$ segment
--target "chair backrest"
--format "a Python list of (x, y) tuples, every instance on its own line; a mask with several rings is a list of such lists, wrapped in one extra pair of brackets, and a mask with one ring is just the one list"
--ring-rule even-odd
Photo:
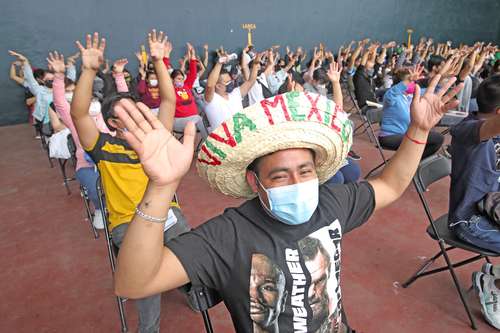
[(370, 124), (378, 124), (382, 121), (383, 113), (383, 108), (371, 108), (369, 106), (365, 113), (367, 119)]
[(432, 155), (421, 161), (414, 178), (416, 185), (418, 191), (422, 193), (433, 183), (440, 180), (445, 177), (449, 176), (451, 173), (451, 159), (442, 155)]
[(357, 112), (361, 112), (361, 109), (358, 104), (356, 99), (354, 91), (350, 89), (347, 89), (349, 97), (350, 97), (353, 104), (356, 109)]

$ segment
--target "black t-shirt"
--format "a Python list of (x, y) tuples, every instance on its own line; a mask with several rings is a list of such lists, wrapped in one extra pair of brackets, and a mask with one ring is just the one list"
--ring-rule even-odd
[(353, 82), (355, 89), (355, 94), (357, 103), (359, 107), (363, 107), (366, 105), (366, 101), (369, 100), (373, 102), (377, 101), (374, 89), (372, 84), (372, 80), (365, 71), (364, 66), (360, 65), (357, 69), (355, 73), (353, 78)]
[(308, 223), (295, 226), (287, 225), (272, 218), (262, 207), (258, 198), (246, 202), (239, 207), (226, 209), (223, 214), (214, 218), (192, 231), (175, 238), (167, 244), (181, 262), (193, 284), (206, 286), (219, 292), (228, 308), (237, 332), (335, 332), (333, 327), (341, 324), (340, 260), (342, 235), (363, 224), (373, 212), (375, 204), (373, 188), (368, 182), (357, 184), (335, 185), (320, 185), (319, 205)]

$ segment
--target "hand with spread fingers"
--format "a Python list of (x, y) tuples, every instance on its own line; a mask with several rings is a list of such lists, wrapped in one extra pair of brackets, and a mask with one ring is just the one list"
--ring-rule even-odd
[(150, 51), (151, 58), (155, 61), (161, 61), (165, 55), (165, 51), (168, 37), (161, 31), (157, 34), (155, 29), (153, 29), (148, 35), (148, 39)]
[(172, 185), (180, 181), (190, 168), (194, 150), (194, 141), (196, 133), (194, 124), (190, 122), (185, 128), (183, 142), (179, 142), (162, 124), (154, 115), (147, 106), (142, 103), (135, 104), (128, 100), (122, 99), (115, 107), (116, 116), (123, 122), (127, 130), (123, 134), (125, 139), (139, 156), (144, 170), (151, 182), (158, 186)]
[(342, 70), (342, 66), (338, 63), (333, 61), (334, 62), (330, 63), (329, 68), (327, 72), (328, 77), (332, 83), (336, 83), (340, 82), (340, 79)]
[(56, 73), (65, 73), (66, 65), (65, 67), (64, 57), (61, 53), (60, 55), (57, 51), (54, 51), (54, 53), (50, 52), (48, 58), (46, 58), (48, 65), (49, 69), (53, 70)]
[(122, 58), (115, 61), (113, 65), (113, 72), (116, 73), (123, 73), (125, 67), (128, 63), (128, 61), (126, 58)]
[(76, 44), (80, 51), (82, 58), (82, 65), (84, 69), (92, 70), (98, 72), (99, 68), (104, 62), (104, 52), (106, 44), (106, 40), (103, 38), (99, 41), (99, 35), (96, 31), (92, 37), (89, 33), (86, 37), (86, 44), (85, 48), (79, 41), (76, 41)]
[(438, 74), (439, 75), (434, 76), (423, 96), (422, 97), (420, 87), (416, 85), (410, 109), (412, 123), (420, 129), (426, 131), (430, 131), (439, 121), (447, 111), (452, 110), (458, 106), (459, 101), (454, 98), (463, 88), (463, 84), (458, 85), (449, 91), (450, 87), (454, 84), (456, 78), (451, 78), (437, 93), (435, 90), (442, 76)]

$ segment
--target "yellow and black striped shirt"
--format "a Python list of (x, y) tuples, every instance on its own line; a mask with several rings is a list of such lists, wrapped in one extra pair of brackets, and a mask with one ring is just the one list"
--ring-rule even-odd
[(125, 140), (117, 138), (105, 133), (100, 133), (96, 143), (90, 149), (86, 149), (87, 153), (91, 156), (98, 168), (100, 173), (103, 189), (106, 195), (106, 203), (109, 214), (110, 230), (121, 224), (130, 222), (134, 216), (135, 208), (140, 202), (143, 196), (148, 182), (148, 178), (144, 172), (138, 156)]

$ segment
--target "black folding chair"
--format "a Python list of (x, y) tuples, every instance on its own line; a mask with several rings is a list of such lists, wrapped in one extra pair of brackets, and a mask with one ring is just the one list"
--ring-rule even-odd
[[(190, 304), (194, 306), (195, 311), (201, 312), (204, 322), (205, 328), (207, 333), (213, 333), (213, 330), (208, 311), (208, 309), (216, 305), (222, 301), (222, 299), (216, 291), (203, 286), (194, 286), (189, 284), (180, 288), (190, 297)], [(98, 178), (96, 185), (101, 213), (105, 224), (104, 232), (106, 240), (109, 259), (113, 277), (116, 269), (116, 259), (118, 255), (118, 247), (113, 244), (108, 228), (108, 216), (105, 204), (105, 197), (100, 180)], [(116, 297), (122, 332), (127, 332), (128, 330), (124, 308), (124, 304), (128, 299), (117, 296)], [(174, 193), (174, 201), (179, 204), (178, 196)]]
[(80, 194), (84, 202), (84, 205), (87, 216), (87, 218), (86, 218), (90, 225), (92, 233), (93, 233), (95, 239), (96, 239), (100, 236), (99, 235), (96, 229), (93, 224), (93, 219), (95, 214), (95, 210), (92, 210), (91, 207), (87, 189), (82, 185), (80, 183)]
[(34, 126), (36, 134), (40, 137), (40, 139), (42, 150), (44, 150), (47, 156), (49, 163), (50, 167), (53, 168), (53, 163), (51, 158), (49, 152), (48, 140), (53, 133), (53, 130), (50, 124), (45, 126), (44, 127), (43, 123), (37, 121)]
[(382, 162), (373, 168), (366, 174), (365, 178), (369, 177), (376, 171), (382, 167), (386, 165), (389, 160), (390, 159), (385, 157), (383, 150), (388, 148), (383, 147), (380, 143), (378, 137), (374, 128), (375, 125), (380, 125), (383, 115), (383, 108), (374, 108), (366, 107), (362, 112), (362, 117), (366, 118), (366, 123), (368, 127), (368, 132), (372, 139), (376, 147), (377, 148), (382, 159)]
[[(106, 241), (107, 248), (109, 260), (113, 277), (116, 270), (116, 260), (118, 253), (118, 247), (116, 247), (112, 241), (111, 234), (108, 229), (108, 215), (105, 203), (105, 196), (102, 187), (101, 183), (100, 178), (96, 182), (96, 188), (98, 196), (99, 204), (99, 208), (101, 212), (104, 223), (104, 233)], [(118, 309), (121, 327), (121, 332), (127, 332), (128, 330), (125, 314), (124, 307), (124, 303), (128, 299), (116, 296), (117, 305)]]
[(72, 162), (73, 166), (76, 166), (76, 145), (73, 139), (71, 134), (68, 134), (67, 141), (68, 149), (71, 155), (72, 156), (68, 159), (63, 159), (59, 158), (57, 159), (63, 178), (64, 186), (66, 187), (67, 193), (68, 195), (72, 194), (70, 189), (69, 184), (70, 181), (73, 181), (77, 178), (73, 177), (68, 177), (67, 174), (66, 168), (68, 161)]
[[(403, 288), (407, 288), (415, 281), (421, 277), (448, 270), (452, 277), (455, 286), (471, 323), (471, 327), (475, 330), (476, 326), (462, 288), (456, 275), (454, 268), (460, 267), (484, 258), (488, 262), (490, 262), (488, 257), (499, 257), (498, 253), (493, 252), (477, 247), (458, 238), (448, 227), (448, 214), (445, 214), (435, 220), (431, 213), (429, 205), (424, 195), (428, 186), (450, 175), (451, 173), (451, 160), (445, 156), (439, 155), (432, 155), (422, 160), (413, 179), (413, 183), (416, 189), (430, 224), (426, 231), (430, 237), (438, 242), (440, 250), (437, 254), (425, 262), (419, 270), (410, 278), (402, 284)], [(456, 248), (472, 252), (477, 255), (459, 262), (452, 263), (448, 255), (448, 251)], [(433, 263), (442, 256), (445, 259), (446, 265), (432, 270), (428, 270)]]
[(214, 290), (204, 286), (194, 285), (189, 284), (181, 288), (187, 291), (187, 294), (190, 300), (190, 304), (193, 306), (195, 311), (201, 312), (204, 322), (205, 328), (207, 333), (214, 333), (213, 329), (209, 315), (208, 310), (216, 305), (222, 301), (222, 299), (218, 293)]

